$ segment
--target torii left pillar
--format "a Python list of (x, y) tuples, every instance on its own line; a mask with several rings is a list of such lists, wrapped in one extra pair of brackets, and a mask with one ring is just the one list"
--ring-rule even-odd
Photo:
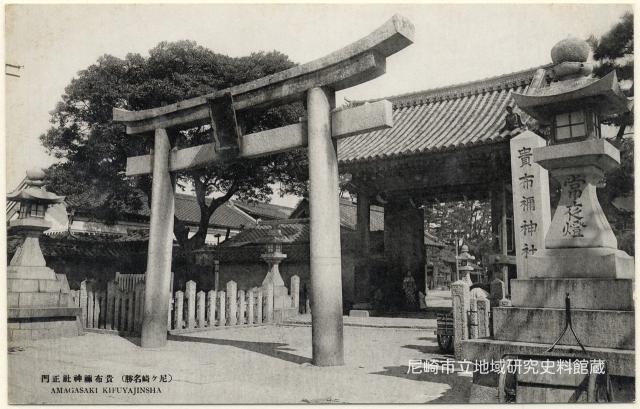
[(169, 168), (170, 141), (165, 129), (156, 129), (154, 139), (154, 149), (151, 216), (144, 302), (144, 310), (141, 337), (141, 346), (147, 348), (161, 347), (167, 344), (167, 319), (169, 303), (167, 303), (165, 298), (169, 297), (170, 291), (174, 214), (174, 185)]

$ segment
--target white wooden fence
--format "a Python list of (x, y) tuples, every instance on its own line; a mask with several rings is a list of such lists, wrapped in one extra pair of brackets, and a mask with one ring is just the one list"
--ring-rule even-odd
[[(197, 286), (194, 281), (187, 281), (185, 291), (180, 290), (171, 295), (170, 309), (167, 317), (169, 330), (178, 332), (227, 326), (246, 325), (257, 325), (274, 322), (298, 311), (300, 281), (298, 276), (292, 276), (289, 296), (279, 296), (289, 304), (276, 307), (273, 284), (266, 287), (255, 287), (248, 290), (238, 290), (235, 281), (227, 282), (226, 291), (196, 291)], [(132, 335), (139, 334), (142, 326), (144, 303), (144, 280), (139, 280), (131, 285), (127, 280), (127, 290), (121, 289), (119, 282), (115, 280), (107, 283), (106, 289), (96, 289), (85, 281), (81, 283), (80, 290), (71, 290), (71, 297), (75, 305), (81, 309), (81, 319), (85, 329), (98, 329)]]

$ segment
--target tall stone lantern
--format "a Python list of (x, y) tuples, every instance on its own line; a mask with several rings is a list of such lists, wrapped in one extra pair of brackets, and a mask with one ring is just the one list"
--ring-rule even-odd
[(535, 89), (526, 94), (514, 94), (515, 101), (521, 109), (542, 123), (549, 124), (551, 130), (549, 146), (533, 149), (533, 160), (548, 171), (560, 185), (561, 197), (545, 239), (546, 249), (538, 252), (530, 258), (529, 273), (531, 277), (580, 277), (633, 278), (633, 258), (617, 248), (617, 241), (599, 203), (595, 189), (604, 182), (604, 173), (613, 169), (620, 164), (620, 152), (601, 136), (600, 120), (612, 115), (627, 112), (629, 108), (629, 101), (621, 91), (614, 71), (600, 79), (590, 76), (592, 66), (586, 62), (590, 47), (585, 41), (569, 38), (558, 43), (552, 50), (552, 60), (556, 65), (550, 71), (552, 81), (548, 86)]
[[(569, 38), (558, 43), (551, 51), (553, 66), (547, 69), (543, 76), (537, 76), (525, 94), (513, 94), (518, 107), (540, 122), (550, 126), (550, 139), (547, 146), (534, 148), (526, 160), (537, 163), (560, 184), (561, 197), (544, 239), (544, 248), (528, 254), (528, 273), (525, 278), (511, 279), (511, 303), (492, 308), (493, 337), (466, 340), (462, 342), (462, 359), (496, 361), (509, 359), (562, 360), (575, 362), (586, 357), (603, 362), (607, 378), (601, 376), (596, 379), (593, 368), (588, 369), (600, 390), (615, 391), (602, 396), (617, 402), (632, 402), (635, 398), (635, 318), (633, 294), (634, 259), (618, 249), (616, 239), (597, 199), (596, 188), (603, 183), (605, 173), (619, 165), (619, 151), (602, 137), (600, 123), (605, 117), (629, 111), (629, 102), (620, 89), (614, 71), (600, 79), (591, 76), (591, 67), (587, 60), (590, 48), (585, 41)], [(549, 403), (592, 400), (594, 393), (576, 395), (576, 389), (583, 383), (585, 371), (573, 372), (574, 378), (563, 376), (561, 371), (534, 374), (518, 369), (516, 388), (507, 388), (507, 378), (487, 375), (474, 375), (471, 395), (488, 397), (475, 402), (515, 401), (519, 403), (538, 403), (541, 396)], [(548, 190), (542, 192), (536, 206), (548, 204), (550, 196)], [(542, 226), (530, 221), (519, 228), (534, 231)], [(526, 387), (536, 385), (549, 385), (548, 393), (543, 389)]]
[(278, 226), (274, 226), (267, 231), (267, 236), (261, 240), (257, 240), (257, 243), (265, 245), (265, 251), (260, 257), (268, 264), (269, 268), (267, 273), (262, 283), (262, 287), (266, 287), (269, 283), (273, 284), (274, 294), (274, 312), (277, 320), (281, 320), (284, 316), (286, 308), (291, 305), (291, 300), (284, 282), (280, 274), (279, 264), (288, 256), (282, 252), (282, 244), (290, 241), (282, 234), (281, 230)]
[(472, 281), (470, 277), (470, 272), (475, 269), (468, 263), (476, 258), (469, 253), (469, 249), (467, 245), (463, 245), (461, 249), (461, 254), (455, 257), (459, 266), (458, 269), (463, 275), (462, 280), (464, 280), (468, 285), (472, 285)]
[(81, 311), (74, 306), (70, 298), (70, 290), (65, 275), (56, 273), (47, 266), (41, 250), (39, 240), (43, 232), (49, 228), (50, 224), (45, 218), (48, 207), (53, 204), (61, 203), (65, 198), (45, 190), (44, 185), (44, 172), (40, 169), (27, 170), (26, 188), (8, 194), (6, 199), (20, 204), (18, 218), (9, 222), (10, 233), (24, 236), (24, 242), (16, 251), (7, 270), (8, 304), (8, 333), (9, 341), (19, 341), (23, 340), (78, 335), (83, 330), (79, 318)]

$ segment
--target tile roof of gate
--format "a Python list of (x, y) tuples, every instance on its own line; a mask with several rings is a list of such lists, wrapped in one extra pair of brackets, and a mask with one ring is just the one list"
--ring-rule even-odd
[[(382, 98), (392, 102), (394, 123), (392, 128), (375, 131), (340, 140), (338, 146), (339, 161), (344, 164), (354, 162), (401, 157), (410, 155), (502, 141), (508, 137), (508, 132), (498, 133), (504, 122), (505, 110), (506, 106), (515, 106), (511, 92), (523, 92), (530, 83), (537, 69), (547, 67), (542, 66), (490, 78), (418, 92)], [(525, 113), (520, 113), (524, 123), (528, 117)]]

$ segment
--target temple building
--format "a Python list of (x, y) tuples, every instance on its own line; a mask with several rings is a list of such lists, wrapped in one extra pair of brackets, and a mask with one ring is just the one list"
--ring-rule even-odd
[[(339, 141), (338, 149), (340, 172), (351, 174), (350, 187), (358, 199), (359, 259), (357, 263), (355, 281), (362, 284), (373, 280), (386, 284), (388, 297), (399, 296), (400, 283), (408, 271), (418, 277), (425, 263), (424, 224), (423, 205), (436, 201), (471, 200), (491, 200), (492, 232), (499, 239), (495, 254), (504, 255), (501, 279), (515, 278), (515, 265), (507, 256), (509, 244), (513, 239), (510, 156), (509, 140), (527, 127), (537, 129), (537, 123), (524, 113), (514, 108), (519, 119), (511, 127), (505, 119), (509, 109), (516, 107), (511, 93), (526, 91), (538, 67), (530, 69), (472, 82), (386, 98), (393, 103), (394, 127), (376, 131)], [(369, 223), (367, 209), (374, 205), (384, 206), (384, 254), (386, 266), (383, 277), (373, 277), (370, 273), (370, 232), (366, 227)], [(370, 301), (368, 292), (357, 294), (358, 302), (365, 303)]]

